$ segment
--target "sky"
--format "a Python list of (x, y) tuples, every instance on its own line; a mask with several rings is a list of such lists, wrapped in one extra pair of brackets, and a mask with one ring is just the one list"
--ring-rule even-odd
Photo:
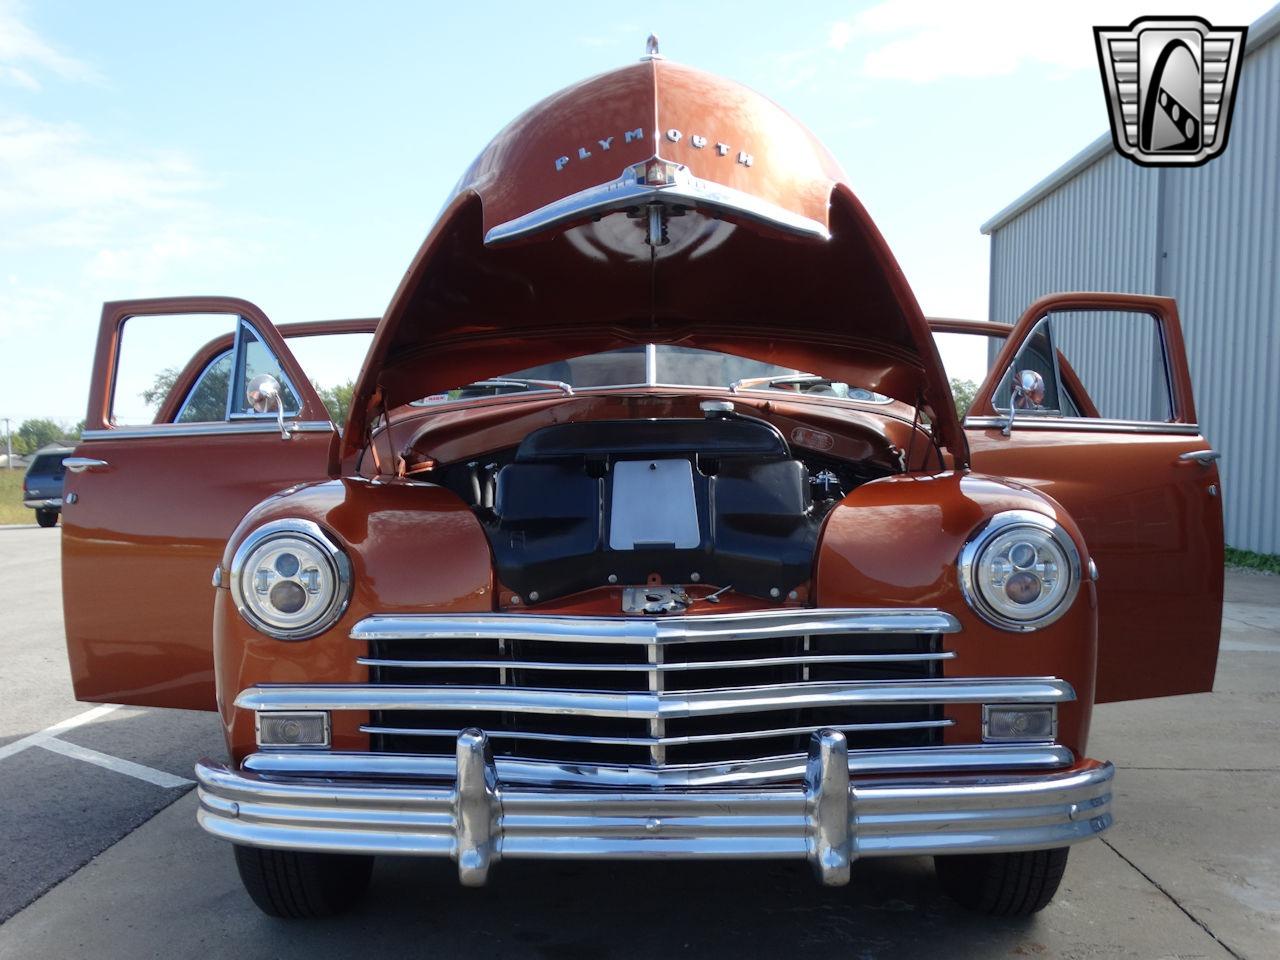
[[(1197, 13), (1220, 25), (1250, 24), (1272, 6), (1269, 1), (1178, 2), (1176, 9), (1135, 3), (940, 2), (917, 0), (779, 6), (776, 2), (486, 4), (277, 2), (200, 4), (0, 0), (0, 418), (52, 417), (70, 424), (84, 417), (97, 326), (103, 301), (182, 294), (224, 294), (252, 300), (277, 322), (380, 314), (463, 169), (505, 123), (544, 96), (585, 77), (635, 61), (654, 32), (665, 56), (738, 80), (779, 102), (827, 143), (893, 249), (927, 315), (987, 318), (988, 243), (978, 226), (1108, 129), (1091, 28), (1158, 13)], [(307, 373), (327, 384), (355, 376), (359, 355), (318, 356)], [(983, 357), (946, 351), (953, 373), (980, 379)]]

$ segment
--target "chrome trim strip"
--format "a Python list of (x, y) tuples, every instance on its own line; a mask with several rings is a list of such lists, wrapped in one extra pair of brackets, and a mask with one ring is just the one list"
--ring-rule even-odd
[[(499, 757), (494, 760), (503, 783), (530, 786), (572, 786), (584, 789), (706, 787), (781, 782), (801, 778), (805, 760), (803, 753), (756, 759), (653, 767), (547, 761)], [(917, 774), (925, 772), (963, 773), (976, 770), (1051, 771), (1070, 766), (1076, 759), (1071, 749), (1059, 745), (969, 745), (861, 750), (849, 752), (849, 767), (854, 774)], [(364, 779), (452, 780), (455, 770), (452, 756), (334, 752), (300, 755), (289, 751), (252, 754), (244, 760), (244, 769), (267, 778)]]
[(731, 641), (765, 637), (849, 633), (958, 633), (962, 627), (953, 615), (931, 608), (883, 609), (836, 608), (824, 609), (792, 608), (721, 615), (657, 617), (596, 617), (525, 614), (425, 614), (375, 615), (360, 621), (351, 629), (350, 638), (362, 641), (458, 639), (493, 640), (533, 640), (644, 645), (704, 641)]
[[(536, 741), (643, 747), (662, 747), (765, 738), (802, 734), (812, 734), (821, 729), (830, 729), (842, 732), (852, 732), (941, 728), (954, 725), (955, 721), (951, 719), (936, 720), (816, 725), (681, 736), (641, 737), (619, 737), (542, 733), (534, 731), (494, 731), (489, 735), (495, 739), (532, 740)], [(464, 732), (458, 729), (432, 729), (362, 725), (359, 730), (365, 733), (404, 736), (457, 738)]]
[(482, 731), (472, 729), (459, 736), (450, 778), (437, 786), (268, 780), (249, 769), (239, 772), (205, 759), (197, 765), (200, 825), (211, 834), (238, 843), (302, 851), (435, 856), (455, 859), (462, 884), (480, 885), (500, 859), (547, 858), (604, 859), (805, 859), (824, 884), (839, 885), (848, 881), (850, 861), (856, 857), (1000, 852), (1052, 848), (1087, 839), (1111, 827), (1112, 765), (1100, 764), (1060, 773), (867, 781), (851, 778), (846, 739), (836, 731), (815, 733), (797, 783), (752, 789), (646, 791), (623, 788), (593, 790), (520, 788), (505, 782)]
[(495, 245), (519, 239), (567, 222), (602, 215), (638, 205), (669, 202), (717, 213), (726, 213), (802, 236), (828, 241), (830, 234), (825, 225), (743, 191), (694, 177), (685, 165), (675, 166), (675, 183), (664, 185), (651, 185), (638, 183), (635, 168), (640, 165), (629, 165), (617, 179), (585, 189), (554, 201), (526, 214), (491, 228), (484, 238), (485, 245)]
[[(153, 424), (83, 431), (81, 439), (87, 441), (149, 439), (169, 437), (196, 437), (230, 435), (249, 435), (264, 434), (279, 435), (279, 428), (274, 418), (270, 420), (179, 424), (173, 423)], [(335, 426), (329, 421), (286, 421), (289, 432), (336, 432)]]
[(364, 666), (421, 669), (522, 669), (536, 671), (659, 673), (801, 665), (844, 663), (889, 663), (942, 661), (954, 659), (957, 655), (953, 650), (935, 653), (840, 654), (811, 654), (737, 660), (697, 661), (652, 664), (634, 663), (522, 661), (493, 659), (411, 660), (359, 657), (355, 661)]
[[(1191, 424), (1085, 418), (1020, 416), (1016, 423), (1017, 431), (1031, 429), (1093, 432), (1114, 432), (1156, 434), (1199, 435), (1200, 429), (1199, 424)], [(1003, 429), (1007, 422), (1007, 417), (979, 416), (965, 417), (963, 425), (967, 429)]]
[(1054, 678), (957, 678), (953, 679), (813, 682), (736, 688), (654, 692), (620, 692), (474, 686), (336, 684), (324, 685), (261, 685), (244, 689), (235, 700), (236, 708), (257, 710), (488, 711), (643, 719), (666, 719), (835, 706), (982, 703), (1057, 703), (1076, 699), (1070, 683)]

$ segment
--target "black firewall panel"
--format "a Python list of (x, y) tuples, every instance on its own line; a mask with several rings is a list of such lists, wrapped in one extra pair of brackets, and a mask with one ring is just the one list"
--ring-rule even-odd
[[(515, 461), (498, 472), (493, 514), (485, 520), (502, 584), (529, 600), (539, 602), (609, 584), (644, 584), (655, 574), (665, 583), (701, 582), (764, 598), (780, 598), (809, 578), (820, 521), (811, 504), (807, 468), (791, 456), (777, 430), (759, 420), (742, 419), (616, 421), (558, 425), (532, 433), (521, 446)], [(680, 522), (671, 522), (672, 504), (656, 502), (649, 485), (635, 480), (649, 470), (682, 477), (681, 487), (692, 484), (692, 495), (675, 511)], [(629, 535), (609, 545), (613, 517), (626, 518)], [(649, 513), (655, 517), (651, 541), (643, 519)]]

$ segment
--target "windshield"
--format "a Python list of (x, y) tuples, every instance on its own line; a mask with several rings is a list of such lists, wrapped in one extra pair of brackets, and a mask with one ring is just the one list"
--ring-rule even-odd
[(415, 401), (415, 405), (432, 405), (482, 397), (534, 391), (571, 391), (584, 389), (629, 386), (696, 386), (750, 390), (778, 390), (870, 402), (888, 403), (890, 399), (866, 389), (793, 369), (720, 352), (662, 344), (648, 344), (580, 356), (516, 371), (456, 388)]

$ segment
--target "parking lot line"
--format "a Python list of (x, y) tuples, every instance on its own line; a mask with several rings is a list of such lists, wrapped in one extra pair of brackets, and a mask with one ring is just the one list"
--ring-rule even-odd
[(172, 788), (190, 785), (193, 781), (59, 739), (57, 734), (82, 726), (119, 709), (120, 704), (103, 704), (65, 719), (16, 741), (0, 747), (0, 760), (33, 747), (40, 747), (49, 751), (98, 766), (166, 788)]
[(49, 737), (40, 741), (35, 745), (47, 750), (92, 764), (166, 788), (172, 788), (190, 785), (193, 781), (142, 765), (135, 762), (116, 757), (53, 737)]
[(118, 709), (122, 705), (116, 704), (103, 704), (54, 724), (44, 729), (0, 747), (0, 760), (34, 746), (59, 733), (81, 726)]

